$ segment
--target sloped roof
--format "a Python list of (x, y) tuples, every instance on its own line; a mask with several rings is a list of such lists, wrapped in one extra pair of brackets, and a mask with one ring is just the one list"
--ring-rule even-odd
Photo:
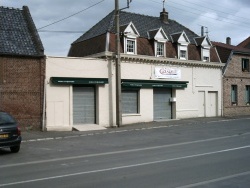
[[(132, 22), (136, 28), (140, 35), (140, 37), (147, 38), (148, 38), (148, 31), (159, 29), (161, 26), (164, 31), (169, 39), (171, 38), (170, 35), (176, 33), (180, 32), (185, 31), (190, 42), (194, 44), (195, 44), (194, 39), (194, 37), (198, 37), (199, 36), (186, 27), (173, 20), (169, 19), (167, 23), (161, 22), (160, 17), (156, 17), (139, 14), (122, 11), (120, 13), (120, 25), (126, 25)], [(88, 31), (85, 33), (74, 42), (75, 43), (81, 42), (105, 33), (108, 32), (115, 33), (115, 12), (113, 11), (109, 14), (94, 26)]]
[(250, 49), (244, 48), (245, 47), (231, 45), (219, 42), (213, 42), (211, 43), (215, 46), (221, 47), (226, 49), (231, 50), (238, 52), (250, 52)]
[(0, 7), (0, 23), (1, 21), (0, 28), (0, 54), (5, 55), (13, 55), (36, 56), (44, 56), (44, 49), (36, 28), (29, 11), (28, 7), (24, 6), (23, 9), (17, 9), (4, 7)]
[(212, 42), (213, 46), (216, 46), (218, 52), (222, 62), (224, 63), (228, 63), (227, 62), (229, 58), (231, 53), (233, 52), (238, 53), (243, 53), (241, 54), (248, 53), (250, 54), (250, 49), (243, 48), (239, 46), (236, 46), (223, 43), (219, 42)]
[(237, 45), (238, 47), (249, 48), (250, 50), (250, 35), (248, 38), (243, 41), (239, 44)]

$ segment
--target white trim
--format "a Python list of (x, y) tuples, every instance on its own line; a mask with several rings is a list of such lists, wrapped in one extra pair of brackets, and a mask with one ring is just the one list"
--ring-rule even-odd
[[(137, 53), (137, 39), (136, 38), (124, 37), (124, 53), (127, 54), (132, 54), (136, 55)], [(127, 42), (128, 40), (131, 41), (135, 42), (134, 43), (134, 51), (132, 52), (128, 52), (127, 49)]]
[[(166, 43), (164, 42), (159, 41), (155, 41), (154, 44), (154, 51), (155, 57), (166, 57)], [(157, 55), (157, 45), (159, 44), (163, 44), (163, 55)]]
[(106, 43), (105, 50), (108, 51), (109, 51), (110, 37), (110, 33), (108, 31), (106, 34)]

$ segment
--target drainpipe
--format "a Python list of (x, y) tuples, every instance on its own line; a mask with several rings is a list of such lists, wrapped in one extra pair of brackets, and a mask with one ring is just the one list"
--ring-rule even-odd
[(43, 115), (42, 124), (42, 130), (44, 133), (45, 129), (45, 118), (46, 112), (45, 114), (46, 106), (46, 77), (44, 80), (44, 89), (43, 104), (43, 113), (42, 117)]

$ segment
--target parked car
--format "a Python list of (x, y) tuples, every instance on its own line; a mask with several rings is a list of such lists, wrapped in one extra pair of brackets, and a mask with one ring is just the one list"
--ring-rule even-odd
[(21, 130), (16, 121), (11, 115), (5, 112), (1, 112), (0, 110), (0, 148), (10, 148), (11, 152), (15, 153), (19, 152), (22, 138), (21, 137)]

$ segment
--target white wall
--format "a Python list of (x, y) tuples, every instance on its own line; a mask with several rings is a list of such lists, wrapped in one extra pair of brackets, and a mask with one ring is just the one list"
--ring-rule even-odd
[[(73, 123), (72, 104), (72, 85), (56, 85), (51, 83), (50, 78), (53, 77), (67, 77), (90, 78), (108, 78), (108, 61), (98, 59), (86, 58), (47, 57), (46, 64), (46, 78), (45, 82), (46, 86), (46, 126), (47, 130), (72, 130)], [(97, 109), (97, 123), (101, 126), (109, 126), (109, 88), (108, 84), (103, 85), (96, 87), (97, 95)]]
[[(125, 62), (127, 63), (122, 63), (121, 69), (122, 73), (122, 79), (136, 79), (143, 80), (176, 81), (189, 81), (187, 88), (181, 89), (176, 89), (175, 96), (177, 100), (174, 108), (173, 115), (178, 119), (198, 117), (200, 116), (199, 108), (198, 91), (205, 91), (205, 117), (209, 117), (210, 106), (209, 103), (209, 92), (217, 92), (217, 98), (216, 115), (221, 117), (221, 70), (219, 67), (215, 68), (203, 67), (199, 66), (195, 67), (189, 66), (179, 66), (156, 64), (158, 63), (152, 64), (131, 63)], [(153, 121), (153, 89), (140, 89), (140, 114), (134, 115), (123, 115), (123, 123), (126, 124), (141, 122), (146, 122)], [(156, 79), (154, 75), (155, 66), (159, 67), (160, 66), (164, 67), (181, 69), (181, 79)]]
[[(115, 64), (112, 60), (107, 61), (99, 59), (81, 58), (71, 58), (47, 57), (46, 66), (46, 124), (47, 130), (71, 130), (73, 122), (72, 105), (72, 85), (55, 85), (50, 82), (50, 77), (68, 77), (91, 78), (109, 78), (109, 84), (102, 85), (96, 87), (97, 95), (97, 101), (96, 105), (97, 115), (97, 124), (101, 126), (111, 126), (116, 124), (115, 119), (116, 106), (115, 99)], [(187, 88), (179, 89), (173, 89), (173, 93), (177, 100), (173, 108), (173, 116), (178, 119), (198, 117), (201, 115), (199, 108), (200, 103), (199, 98), (199, 91), (205, 91), (205, 112), (204, 116), (209, 117), (211, 114), (211, 92), (216, 93), (216, 100), (217, 104), (216, 109), (216, 115), (221, 116), (221, 68), (214, 66), (214, 68), (201, 66), (191, 66), (185, 64), (175, 65), (157, 63), (147, 63), (129, 62), (121, 62), (121, 75), (122, 79), (172, 81), (188, 81)], [(153, 117), (154, 111), (153, 106), (153, 88), (140, 88), (139, 104), (140, 114), (127, 114), (122, 116), (122, 120), (123, 124), (127, 124), (153, 121)], [(181, 70), (181, 78), (177, 79), (155, 79), (155, 66), (160, 67), (176, 68)]]

